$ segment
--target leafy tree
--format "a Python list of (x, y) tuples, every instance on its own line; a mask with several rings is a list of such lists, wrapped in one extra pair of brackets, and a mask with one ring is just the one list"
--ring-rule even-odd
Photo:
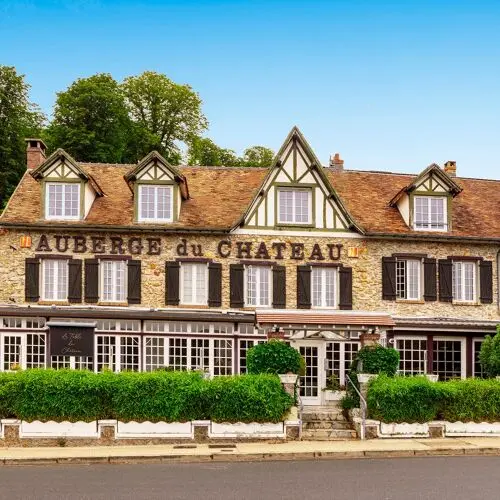
[(233, 150), (221, 148), (214, 143), (211, 139), (207, 138), (195, 137), (190, 143), (187, 155), (187, 160), (189, 165), (218, 166), (237, 166), (240, 164), (240, 160)]
[(0, 205), (4, 206), (8, 198), (15, 188), (26, 169), (26, 149), (25, 138), (39, 135), (45, 119), (44, 115), (35, 104), (30, 101), (29, 96), (30, 87), (24, 80), (24, 75), (19, 75), (14, 67), (0, 65)]
[(176, 84), (165, 75), (150, 71), (146, 71), (142, 75), (129, 77), (124, 80), (122, 87), (128, 109), (132, 120), (139, 125), (144, 135), (142, 143), (138, 142), (140, 149), (135, 153), (139, 156), (143, 156), (153, 149), (157, 149), (161, 153), (172, 163), (178, 163), (181, 157), (180, 153), (179, 142), (188, 143), (207, 128), (208, 123), (201, 109), (202, 102), (198, 94), (188, 85)]
[(129, 119), (124, 97), (118, 84), (111, 75), (103, 73), (76, 80), (67, 90), (57, 94), (53, 120), (46, 132), (46, 137), (49, 147), (64, 149), (79, 161), (108, 162), (112, 163), (124, 161), (127, 151), (127, 143), (132, 131), (132, 125)]
[(262, 146), (254, 146), (245, 150), (243, 155), (242, 162), (244, 166), (253, 167), (263, 167), (267, 168), (271, 165), (274, 157), (274, 152), (270, 149), (266, 147)]

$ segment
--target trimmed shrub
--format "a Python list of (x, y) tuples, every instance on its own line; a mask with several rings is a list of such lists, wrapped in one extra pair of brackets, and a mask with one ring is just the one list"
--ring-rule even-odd
[(486, 377), (493, 378), (500, 375), (500, 324), (497, 328), (497, 333), (493, 338), (489, 335), (486, 336), (482, 344), (479, 357), (482, 370)]
[[(375, 374), (384, 373), (390, 376), (394, 376), (398, 370), (400, 357), (398, 351), (393, 348), (389, 348), (378, 345), (373, 346), (366, 346), (360, 349), (357, 355), (356, 361), (357, 363), (357, 371), (360, 373), (366, 373)], [(359, 363), (362, 363), (362, 369), (359, 368)]]
[(370, 382), (367, 399), (368, 411), (370, 418), (387, 422), (426, 422), (437, 418), (443, 394), (441, 384), (430, 382), (425, 376), (413, 377), (388, 377), (385, 373)]
[(267, 373), (268, 374), (282, 374), (291, 373), (304, 375), (305, 369), (305, 364), (303, 359), (299, 352), (291, 346), (280, 340), (272, 339), (266, 343), (258, 344), (247, 351), (247, 365), (248, 373), (253, 374)]
[(280, 422), (294, 403), (294, 399), (284, 391), (278, 378), (272, 375), (261, 374), (259, 375), (244, 375), (229, 377), (220, 377), (212, 380), (208, 391), (212, 405), (210, 409), (211, 420), (219, 422)]
[(205, 380), (199, 372), (184, 372), (118, 373), (106, 372), (97, 374), (87, 371), (39, 369), (0, 374), (0, 418), (16, 418), (28, 421), (92, 421), (100, 419), (116, 418), (122, 421), (164, 421), (168, 422), (210, 419), (231, 422), (276, 422), (281, 420), (293, 404), (293, 399), (283, 389), (277, 377), (270, 375), (246, 375)]
[(438, 384), (443, 386), (444, 392), (440, 408), (440, 413), (439, 417), (448, 421), (473, 421), (478, 422), (487, 421), (491, 422), (496, 421), (500, 421), (500, 381), (494, 380), (468, 379), (466, 380), (457, 380)]

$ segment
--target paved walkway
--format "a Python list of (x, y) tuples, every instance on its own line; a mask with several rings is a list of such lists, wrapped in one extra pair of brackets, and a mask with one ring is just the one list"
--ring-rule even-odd
[(9, 448), (0, 448), (0, 465), (24, 464), (85, 463), (199, 462), (214, 461), (245, 461), (278, 460), (395, 457), (454, 455), (500, 455), (500, 438), (483, 438), (408, 439), (384, 439), (361, 441), (310, 441), (275, 443), (195, 444), (136, 446), (124, 446)]

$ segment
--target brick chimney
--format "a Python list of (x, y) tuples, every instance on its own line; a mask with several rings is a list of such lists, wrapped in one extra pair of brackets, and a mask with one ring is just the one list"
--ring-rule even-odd
[(443, 167), (444, 172), (448, 174), (451, 177), (456, 177), (457, 171), (456, 161), (447, 161), (444, 165), (444, 169)]
[(27, 144), (27, 169), (35, 169), (39, 166), (45, 161), (46, 157), (45, 153), (46, 149), (46, 145), (41, 139), (35, 138), (29, 138), (25, 140)]
[(329, 167), (333, 169), (335, 171), (340, 172), (344, 170), (344, 160), (341, 159), (339, 153), (335, 153), (335, 154), (330, 156), (329, 163)]

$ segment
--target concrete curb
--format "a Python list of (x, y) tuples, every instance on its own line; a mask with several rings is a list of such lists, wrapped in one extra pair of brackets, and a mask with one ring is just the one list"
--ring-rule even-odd
[(500, 448), (481, 448), (449, 448), (420, 450), (382, 450), (313, 452), (291, 453), (220, 453), (193, 455), (139, 455), (119, 456), (115, 455), (92, 457), (78, 457), (0, 458), (0, 465), (8, 466), (17, 465), (50, 465), (59, 464), (66, 465), (77, 464), (82, 465), (105, 464), (189, 463), (212, 462), (243, 462), (266, 461), (315, 460), (358, 459), (397, 458), (434, 456), (500, 456)]

